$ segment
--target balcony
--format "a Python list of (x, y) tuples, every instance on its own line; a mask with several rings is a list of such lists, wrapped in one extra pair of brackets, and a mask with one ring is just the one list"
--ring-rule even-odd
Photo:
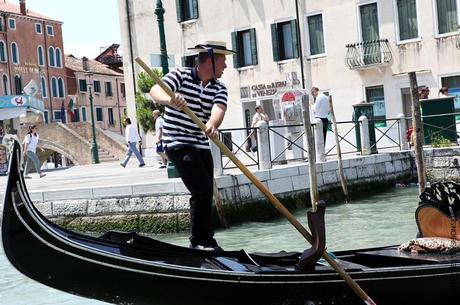
[(346, 45), (347, 50), (346, 59), (346, 65), (351, 69), (364, 69), (370, 67), (377, 66), (381, 66), (389, 63), (392, 58), (392, 54), (389, 46), (388, 39), (383, 39), (381, 40), (373, 40), (350, 44)]

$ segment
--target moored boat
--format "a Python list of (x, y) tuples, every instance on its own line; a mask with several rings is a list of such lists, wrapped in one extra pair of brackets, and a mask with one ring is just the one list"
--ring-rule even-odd
[[(243, 250), (218, 252), (196, 250), (165, 243), (133, 233), (109, 232), (97, 238), (69, 231), (50, 222), (35, 208), (28, 194), (20, 169), (20, 146), (16, 142), (10, 164), (10, 171), (4, 202), (1, 228), (2, 242), (6, 256), (15, 268), (27, 276), (43, 284), (72, 294), (119, 304), (151, 304), (155, 305), (204, 304), (265, 304), (361, 304), (363, 303), (330, 266), (319, 260), (312, 269), (300, 270), (298, 264), (303, 252), (248, 253)], [(460, 297), (460, 257), (459, 253), (443, 254), (400, 252), (397, 246), (383, 247), (336, 252), (337, 261), (343, 268), (372, 298), (378, 304), (455, 304)]]

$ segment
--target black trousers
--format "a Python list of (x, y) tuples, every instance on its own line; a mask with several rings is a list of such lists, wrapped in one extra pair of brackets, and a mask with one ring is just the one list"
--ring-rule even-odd
[(327, 118), (319, 118), (322, 120), (323, 126), (323, 133), (324, 145), (326, 142), (326, 136), (328, 128), (328, 126), (329, 122)]
[(213, 237), (214, 235), (211, 218), (213, 191), (213, 160), (210, 150), (203, 150), (192, 147), (182, 147), (177, 149), (170, 149), (166, 148), (166, 152), (168, 160), (172, 161), (180, 175), (183, 182), (191, 194), (190, 203), (191, 236), (190, 241), (192, 246), (200, 245), (207, 246), (216, 246), (217, 243)]

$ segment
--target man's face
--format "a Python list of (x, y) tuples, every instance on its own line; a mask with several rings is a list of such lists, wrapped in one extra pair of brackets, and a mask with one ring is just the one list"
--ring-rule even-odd
[(311, 91), (312, 96), (315, 98), (317, 97), (318, 93), (318, 91), (313, 89)]
[[(215, 55), (215, 76), (217, 79), (221, 77), (222, 77), (223, 72), (226, 68), (227, 67), (226, 62), (226, 57), (227, 56), (223, 55), (218, 54), (220, 55)], [(211, 71), (212, 69), (212, 62), (211, 64)]]

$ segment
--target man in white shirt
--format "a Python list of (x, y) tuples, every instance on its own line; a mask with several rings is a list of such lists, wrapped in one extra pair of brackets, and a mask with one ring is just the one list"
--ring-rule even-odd
[(319, 118), (322, 120), (323, 126), (323, 130), (324, 142), (325, 144), (326, 138), (327, 130), (329, 122), (327, 117), (329, 113), (329, 104), (328, 97), (322, 93), (320, 93), (318, 88), (316, 87), (312, 87), (311, 92), (312, 96), (313, 96), (315, 101), (314, 106), (314, 114), (315, 118)]
[[(258, 122), (263, 120), (267, 122), (268, 124), (269, 119), (268, 115), (265, 112), (262, 106), (258, 104), (255, 108), (256, 113), (254, 115), (252, 119), (252, 122), (251, 127), (256, 129)], [(257, 149), (257, 134), (256, 130), (252, 130), (251, 135), (251, 151), (256, 153)]]
[(128, 146), (125, 159), (120, 165), (124, 167), (126, 166), (133, 152), (137, 158), (139, 162), (139, 167), (141, 167), (145, 166), (145, 163), (139, 151), (136, 146), (137, 144), (141, 142), (140, 137), (136, 128), (136, 127), (131, 124), (131, 122), (130, 118), (126, 118), (125, 120), (125, 124), (126, 128), (125, 131), (125, 135)]
[(153, 110), (152, 114), (155, 124), (156, 147), (156, 151), (159, 156), (160, 156), (162, 160), (162, 164), (159, 168), (166, 168), (167, 157), (166, 156), (163, 144), (163, 130), (164, 120), (161, 115), (161, 112), (158, 110)]

